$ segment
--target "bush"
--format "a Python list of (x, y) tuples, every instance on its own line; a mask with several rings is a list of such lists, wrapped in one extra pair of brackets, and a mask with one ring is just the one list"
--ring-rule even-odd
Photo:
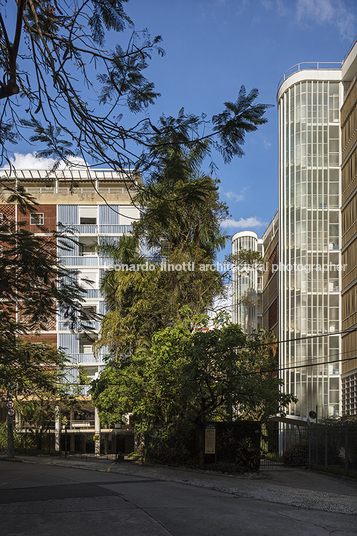
[(308, 457), (308, 441), (302, 441), (304, 442), (296, 443), (286, 448), (283, 453), (283, 460), (286, 465), (290, 465), (295, 466), (304, 465), (306, 460)]
[(6, 423), (0, 423), (0, 452), (6, 451), (7, 447), (7, 428)]
[(245, 468), (249, 471), (258, 471), (260, 466), (260, 449), (254, 443), (251, 438), (247, 437), (240, 440), (237, 445), (236, 456), (236, 460), (237, 464)]
[[(7, 424), (7, 422), (0, 423), (0, 452), (6, 452), (7, 450)], [(14, 429), (14, 445), (15, 449), (17, 448), (21, 448), (23, 443), (23, 439), (22, 435), (18, 433)]]
[(164, 432), (158, 432), (149, 439), (147, 437), (145, 452), (145, 460), (151, 463), (158, 463), (172, 465), (187, 465), (196, 466), (198, 463), (198, 455), (197, 446), (195, 440), (195, 434), (189, 431), (176, 431)]

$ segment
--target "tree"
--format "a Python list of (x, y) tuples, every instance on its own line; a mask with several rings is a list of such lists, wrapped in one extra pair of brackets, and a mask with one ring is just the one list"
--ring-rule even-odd
[[(174, 325), (180, 318), (179, 311), (182, 306), (186, 305), (190, 306), (197, 312), (202, 312), (211, 304), (214, 297), (222, 291), (222, 284), (220, 276), (216, 270), (199, 271), (198, 262), (202, 262), (202, 266), (211, 266), (210, 259), (197, 252), (197, 257), (191, 257), (187, 254), (175, 255), (171, 256), (167, 265), (172, 267), (196, 264), (196, 269), (182, 271), (162, 269), (160, 264), (149, 262), (154, 271), (140, 269), (132, 271), (118, 269), (111, 273), (111, 287), (109, 300), (113, 308), (102, 318), (100, 337), (96, 344), (96, 349), (106, 347), (109, 352), (108, 359), (119, 360), (126, 359), (138, 346), (149, 340), (154, 332), (169, 325)], [(143, 262), (142, 266), (147, 267)]]
[[(124, 11), (125, 0), (91, 0), (74, 4), (59, 0), (55, 0), (52, 5), (46, 0), (7, 0), (0, 5), (12, 13), (6, 20), (0, 14), (0, 66), (3, 72), (0, 84), (0, 98), (2, 102), (0, 130), (1, 161), (8, 160), (9, 145), (24, 137), (39, 147), (38, 154), (66, 160), (75, 153), (93, 165), (105, 165), (115, 170), (138, 169), (142, 171), (152, 166), (152, 150), (166, 144), (168, 134), (172, 137), (171, 144), (191, 143), (195, 147), (198, 140), (211, 139), (227, 163), (235, 156), (242, 156), (245, 133), (253, 131), (266, 122), (264, 115), (267, 105), (255, 103), (259, 92), (255, 89), (247, 94), (242, 85), (236, 102), (225, 102), (223, 112), (213, 115), (210, 121), (206, 116), (186, 114), (182, 109), (177, 118), (163, 116), (157, 126), (153, 125), (147, 113), (132, 123), (129, 114), (142, 112), (159, 97), (153, 85), (143, 74), (153, 53), (163, 54), (160, 36), (151, 38), (147, 31), (133, 32), (125, 43), (126, 29), (133, 29), (133, 23)], [(107, 41), (113, 33), (123, 33), (122, 45), (117, 38), (114, 50), (108, 50)], [(127, 181), (132, 180), (132, 175), (128, 174)]]
[[(102, 285), (110, 310), (102, 319), (101, 334), (96, 348), (106, 346), (115, 359), (125, 358), (145, 340), (150, 340), (153, 333), (180, 320), (180, 308), (187, 305), (197, 314), (202, 313), (223, 289), (221, 276), (213, 267), (217, 252), (225, 244), (226, 238), (220, 230), (220, 223), (228, 214), (228, 207), (219, 200), (217, 182), (200, 170), (200, 165), (207, 154), (208, 141), (194, 147), (182, 145), (168, 145), (156, 149), (155, 167), (149, 179), (135, 198), (135, 203), (143, 207), (141, 219), (133, 224), (134, 231), (132, 237), (122, 237), (118, 245), (112, 244), (102, 247), (116, 261), (113, 270), (106, 272)], [(146, 249), (146, 257), (140, 253), (140, 245)], [(149, 258), (150, 270), (147, 264)]]
[(56, 366), (55, 377), (49, 389), (37, 385), (36, 390), (32, 389), (27, 394), (23, 388), (21, 394), (17, 399), (15, 406), (17, 411), (21, 414), (21, 419), (29, 434), (30, 438), (30, 443), (35, 444), (38, 450), (42, 450), (43, 435), (50, 430), (56, 420), (61, 417), (62, 424), (68, 424), (68, 416), (70, 417), (72, 412), (80, 412), (80, 404), (78, 397), (83, 394), (82, 385), (88, 382), (88, 376), (82, 367), (78, 367), (81, 378), (79, 382), (81, 385), (74, 386), (72, 382), (68, 382), (67, 371), (68, 360), (63, 353), (63, 363)]
[(271, 375), (276, 367), (274, 359), (276, 345), (270, 332), (261, 329), (253, 336), (246, 336), (238, 325), (227, 323), (219, 323), (210, 331), (203, 330), (202, 318), (196, 318), (192, 320), (188, 317), (175, 326), (158, 331), (153, 335), (150, 346), (139, 348), (126, 364), (112, 363), (93, 384), (92, 393), (94, 403), (99, 409), (102, 421), (112, 424), (119, 414), (132, 413), (139, 431), (160, 434), (163, 441), (169, 436), (203, 428), (205, 422), (215, 420), (250, 419), (266, 422), (271, 415), (282, 414), (294, 397), (279, 391), (282, 381)]
[[(171, 132), (165, 138), (157, 139), (157, 143), (151, 151), (152, 168), (146, 183), (135, 198), (135, 203), (142, 207), (141, 219), (134, 223), (134, 234), (140, 240), (144, 240), (147, 246), (157, 251), (159, 255), (169, 256), (173, 252), (188, 252), (200, 249), (213, 261), (216, 256), (217, 251), (225, 246), (226, 236), (222, 234), (220, 227), (221, 222), (229, 215), (227, 205), (219, 199), (218, 189), (219, 181), (202, 171), (201, 167), (210, 151), (211, 142), (207, 139), (203, 141), (196, 140), (196, 145), (189, 143), (176, 144), (176, 135)], [(160, 145), (160, 140), (165, 141), (164, 145)]]

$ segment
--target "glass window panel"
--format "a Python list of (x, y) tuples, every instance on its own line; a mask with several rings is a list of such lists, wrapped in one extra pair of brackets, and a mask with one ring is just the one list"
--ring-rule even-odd
[(329, 200), (330, 208), (338, 208), (339, 206), (339, 197), (337, 196), (330, 196)]
[(330, 153), (329, 158), (330, 162), (330, 166), (338, 166), (339, 164), (339, 154), (337, 153)]
[(338, 94), (338, 83), (331, 83), (330, 81), (329, 86), (329, 95), (331, 95)]
[(330, 139), (329, 144), (329, 151), (334, 153), (338, 153), (339, 151), (339, 141), (337, 140)]
[(330, 139), (339, 139), (339, 130), (340, 130), (338, 126), (330, 126), (329, 129), (329, 135)]

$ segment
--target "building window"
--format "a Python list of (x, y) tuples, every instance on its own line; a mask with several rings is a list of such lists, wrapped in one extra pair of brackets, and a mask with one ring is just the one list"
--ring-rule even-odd
[(124, 225), (131, 226), (133, 223), (133, 221), (139, 220), (138, 215), (137, 208), (132, 206), (121, 206), (120, 209), (120, 225)]
[(96, 271), (81, 271), (79, 274), (79, 282), (81, 286), (85, 289), (94, 289), (98, 288), (98, 272)]
[(95, 238), (91, 237), (83, 237), (85, 238), (81, 238), (80, 245), (80, 255), (83, 256), (90, 256), (97, 255), (97, 249), (96, 249), (98, 244)]
[(93, 337), (89, 336), (80, 336), (79, 341), (79, 353), (86, 354), (93, 354), (93, 345), (95, 341), (97, 338), (94, 334)]
[(33, 225), (42, 226), (44, 223), (44, 214), (42, 213), (31, 213), (30, 216), (30, 224)]
[(87, 306), (85, 305), (81, 307), (80, 314), (80, 320), (85, 321), (90, 321), (97, 318), (97, 308), (95, 305), (91, 306)]
[(84, 225), (96, 225), (97, 223), (97, 206), (80, 206), (79, 209), (79, 224)]

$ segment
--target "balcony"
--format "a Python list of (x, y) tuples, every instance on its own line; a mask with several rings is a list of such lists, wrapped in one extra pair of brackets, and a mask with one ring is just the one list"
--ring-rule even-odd
[(81, 364), (85, 363), (88, 364), (90, 363), (96, 365), (103, 363), (104, 364), (102, 360), (104, 356), (100, 355), (97, 359), (93, 354), (94, 353), (74, 353), (70, 355), (70, 356), (72, 363), (76, 363)]
[(128, 234), (132, 232), (132, 225), (107, 224), (68, 224), (68, 228), (75, 234), (113, 234), (117, 235)]
[[(90, 330), (97, 331), (100, 329), (100, 322), (98, 321), (93, 321), (95, 320), (91, 321), (85, 322), (86, 329)], [(58, 324), (58, 331), (64, 331), (69, 332), (70, 330), (68, 325), (69, 324), (64, 321), (59, 321)]]

